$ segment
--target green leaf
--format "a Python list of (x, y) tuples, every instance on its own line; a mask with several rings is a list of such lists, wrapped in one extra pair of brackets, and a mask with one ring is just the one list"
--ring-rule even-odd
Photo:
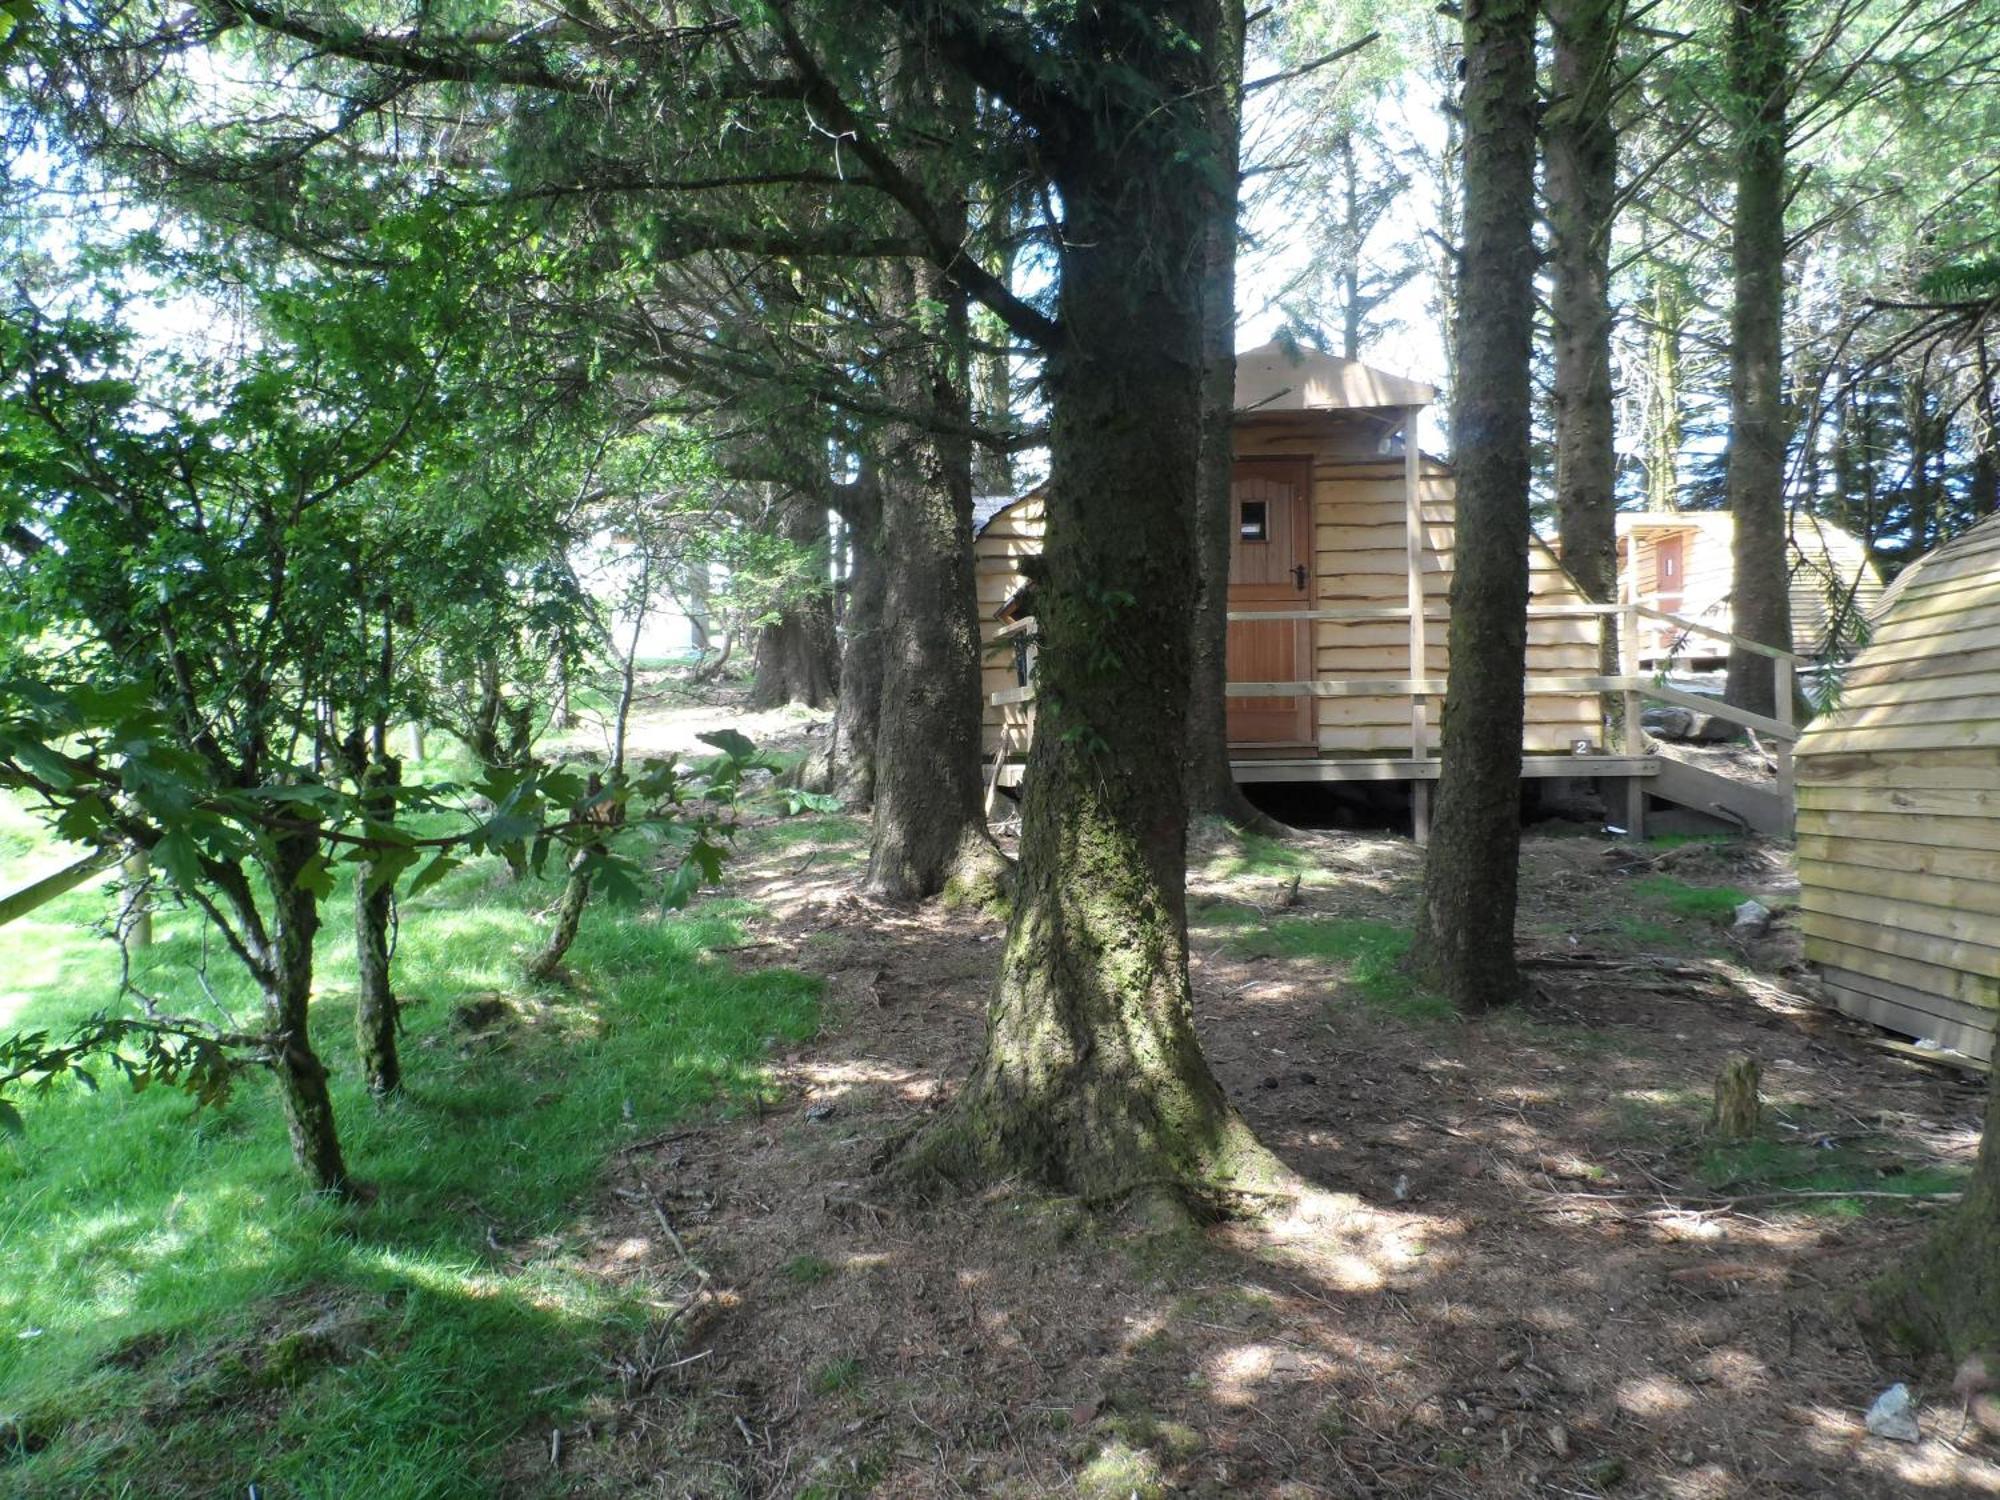
[(755, 758), (756, 748), (753, 742), (737, 730), (724, 729), (697, 736), (701, 741), (714, 747), (733, 759), (745, 761)]
[(199, 851), (193, 839), (185, 830), (177, 829), (167, 832), (151, 850), (155, 865), (164, 872), (173, 883), (185, 890), (192, 890), (200, 884), (202, 876), (199, 860)]
[(25, 1121), (17, 1108), (6, 1100), (0, 1098), (0, 1132), (19, 1138), (25, 1135)]
[(367, 861), (366, 891), (371, 896), (392, 885), (420, 861), (422, 857), (416, 849), (405, 846), (356, 853)]
[(840, 798), (833, 795), (813, 792), (800, 788), (788, 788), (783, 792), (788, 817), (805, 810), (823, 813), (839, 812), (843, 805)]
[(412, 881), (405, 899), (413, 899), (457, 868), (462, 862), (446, 853), (439, 853)]
[(313, 855), (301, 869), (295, 881), (297, 888), (311, 894), (320, 900), (328, 899), (333, 893), (335, 881), (331, 866), (322, 851)]

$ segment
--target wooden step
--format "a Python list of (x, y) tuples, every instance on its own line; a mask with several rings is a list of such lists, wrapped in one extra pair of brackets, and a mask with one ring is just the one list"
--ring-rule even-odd
[(1774, 786), (1767, 788), (1753, 785), (1662, 754), (1658, 760), (1658, 771), (1645, 785), (1649, 795), (1739, 825), (1753, 832), (1788, 838), (1794, 829), (1794, 810), (1791, 798)]

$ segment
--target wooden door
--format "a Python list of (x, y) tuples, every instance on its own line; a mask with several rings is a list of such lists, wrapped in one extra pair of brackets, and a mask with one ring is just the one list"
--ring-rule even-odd
[[(1654, 541), (1655, 575), (1655, 608), (1671, 614), (1682, 614), (1685, 598), (1685, 557), (1686, 539), (1684, 533), (1660, 536)], [(1681, 633), (1678, 627), (1662, 624), (1658, 632), (1662, 649), (1671, 649)]]
[[(1312, 608), (1311, 464), (1309, 459), (1240, 460), (1235, 467), (1231, 493), (1232, 521), (1228, 604), (1231, 611), (1303, 610)], [(1227, 674), (1230, 681), (1299, 682), (1313, 677), (1308, 621), (1232, 622), (1227, 629)], [(1311, 697), (1231, 698), (1227, 700), (1226, 729), (1231, 746), (1265, 748), (1313, 745), (1314, 701)]]
[(1667, 613), (1681, 613), (1684, 602), (1685, 536), (1676, 534), (1660, 537), (1655, 544), (1657, 607)]

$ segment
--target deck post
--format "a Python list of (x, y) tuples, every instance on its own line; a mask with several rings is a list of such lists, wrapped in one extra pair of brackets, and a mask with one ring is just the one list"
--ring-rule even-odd
[(1418, 846), (1428, 845), (1430, 825), (1430, 782), (1422, 778), (1411, 780), (1412, 839)]
[[(1427, 679), (1425, 607), (1422, 573), (1424, 537), (1420, 482), (1421, 453), (1418, 439), (1420, 407), (1405, 407), (1403, 425), (1406, 534), (1407, 596), (1409, 616), (1410, 676), (1414, 682)], [(1424, 694), (1411, 693), (1411, 759), (1420, 761), (1427, 758), (1427, 700)], [(1427, 816), (1419, 818), (1418, 841), (1422, 843)]]
[(1627, 837), (1636, 840), (1645, 838), (1646, 795), (1645, 778), (1631, 774), (1624, 779), (1625, 801), (1624, 823)]
[(1645, 755), (1645, 740), (1642, 718), (1642, 699), (1637, 687), (1639, 672), (1639, 634), (1637, 610), (1630, 596), (1629, 588), (1619, 613), (1619, 674), (1627, 684), (1623, 692), (1623, 752), (1629, 756)]
[[(1633, 570), (1627, 570), (1618, 617), (1619, 656), (1619, 675), (1627, 684), (1622, 694), (1623, 750), (1628, 757), (1642, 757), (1646, 752), (1641, 697), (1636, 687), (1639, 670), (1639, 639), (1638, 616), (1632, 581)], [(1644, 837), (1646, 791), (1643, 778), (1629, 775), (1625, 781), (1624, 823), (1628, 837), (1636, 840)]]

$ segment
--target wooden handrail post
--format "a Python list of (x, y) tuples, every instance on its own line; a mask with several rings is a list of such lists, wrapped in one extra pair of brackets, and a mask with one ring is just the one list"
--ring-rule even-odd
[[(1774, 718), (1788, 730), (1795, 728), (1795, 671), (1790, 657), (1778, 656), (1771, 661), (1774, 681)], [(1789, 803), (1794, 800), (1793, 740), (1785, 737), (1777, 737), (1775, 752), (1778, 768), (1779, 790)]]
[[(1619, 675), (1629, 682), (1635, 682), (1639, 674), (1639, 640), (1637, 611), (1629, 596), (1619, 616)], [(1626, 686), (1623, 695), (1623, 737), (1625, 753), (1630, 756), (1642, 756), (1645, 752), (1645, 740), (1641, 716), (1641, 695), (1635, 686)]]

